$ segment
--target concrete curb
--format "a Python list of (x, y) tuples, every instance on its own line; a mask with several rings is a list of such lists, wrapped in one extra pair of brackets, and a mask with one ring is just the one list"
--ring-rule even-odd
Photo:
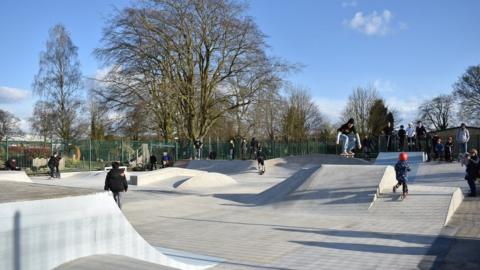
[(22, 182), (26, 182), (30, 183), (32, 182), (31, 180), (24, 171), (0, 171), (0, 181), (7, 181)]
[(453, 216), (457, 209), (458, 209), (464, 198), (462, 190), (460, 188), (456, 188), (452, 195), (447, 213), (445, 219), (444, 225), (445, 227)]

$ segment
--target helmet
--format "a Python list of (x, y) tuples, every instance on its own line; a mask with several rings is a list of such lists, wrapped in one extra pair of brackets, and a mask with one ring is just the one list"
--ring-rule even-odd
[(405, 152), (401, 152), (399, 155), (399, 160), (404, 161), (408, 160), (408, 154)]

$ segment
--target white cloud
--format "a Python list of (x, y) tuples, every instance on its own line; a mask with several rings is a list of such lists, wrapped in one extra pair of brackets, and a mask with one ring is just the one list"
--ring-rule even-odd
[(25, 99), (29, 97), (30, 95), (29, 91), (24, 90), (5, 86), (0, 86), (0, 104), (4, 104), (13, 103), (24, 100)]
[(365, 15), (361, 12), (357, 12), (352, 19), (345, 22), (346, 25), (351, 28), (369, 36), (383, 36), (391, 31), (391, 22), (393, 18), (393, 14), (388, 10), (384, 10), (381, 14), (374, 11), (370, 14), (365, 14)]
[(381, 93), (393, 93), (395, 90), (395, 84), (391, 81), (389, 80), (377, 79), (373, 81), (373, 87), (374, 87)]
[(400, 98), (396, 96), (391, 96), (386, 98), (386, 104), (389, 109), (393, 109), (398, 112), (402, 122), (396, 121), (396, 125), (400, 125), (402, 124), (406, 126), (409, 122), (413, 122), (416, 120), (418, 112), (418, 108), (424, 99), (419, 97), (415, 96), (404, 97)]
[(348, 1), (343, 1), (342, 3), (342, 7), (345, 8), (352, 7), (356, 7), (358, 3), (357, 2), (356, 0), (352, 0)]
[(340, 99), (331, 99), (319, 97), (318, 98), (314, 98), (315, 103), (318, 105), (320, 112), (326, 116), (330, 122), (335, 123), (339, 121), (341, 116), (341, 114), (345, 106), (346, 102), (346, 100)]

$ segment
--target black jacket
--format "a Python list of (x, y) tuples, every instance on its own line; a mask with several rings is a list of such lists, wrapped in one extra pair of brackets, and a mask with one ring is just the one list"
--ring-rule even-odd
[(117, 168), (112, 168), (107, 174), (105, 181), (105, 185), (104, 190), (110, 190), (113, 192), (127, 191), (128, 189), (128, 185), (124, 171), (124, 170)]
[(476, 179), (478, 175), (478, 165), (480, 161), (478, 156), (476, 154), (475, 156), (471, 156), (471, 157), (468, 161), (467, 165), (466, 166), (466, 171), (469, 179)]

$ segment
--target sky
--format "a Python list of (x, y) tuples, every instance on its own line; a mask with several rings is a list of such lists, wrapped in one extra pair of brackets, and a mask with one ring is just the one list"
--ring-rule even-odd
[[(418, 106), (423, 101), (439, 94), (450, 94), (453, 85), (469, 66), (480, 64), (480, 1), (474, 0), (321, 0), (250, 0), (247, 13), (254, 18), (259, 28), (266, 36), (269, 54), (291, 63), (300, 64), (304, 67), (297, 72), (285, 75), (285, 79), (291, 81), (295, 85), (307, 88), (320, 109), (332, 122), (336, 122), (354, 88), (372, 85), (377, 88), (389, 107), (399, 111), (404, 123), (414, 120)], [(105, 67), (93, 56), (92, 51), (99, 46), (105, 21), (114, 10), (130, 5), (132, 1), (122, 0), (1, 0), (0, 5), (0, 109), (7, 110), (21, 119), (21, 128), (28, 132), (29, 126), (27, 119), (31, 116), (34, 104), (38, 98), (32, 92), (32, 81), (38, 72), (40, 52), (45, 50), (49, 29), (58, 23), (64, 24), (76, 46), (83, 76), (92, 78)]]

